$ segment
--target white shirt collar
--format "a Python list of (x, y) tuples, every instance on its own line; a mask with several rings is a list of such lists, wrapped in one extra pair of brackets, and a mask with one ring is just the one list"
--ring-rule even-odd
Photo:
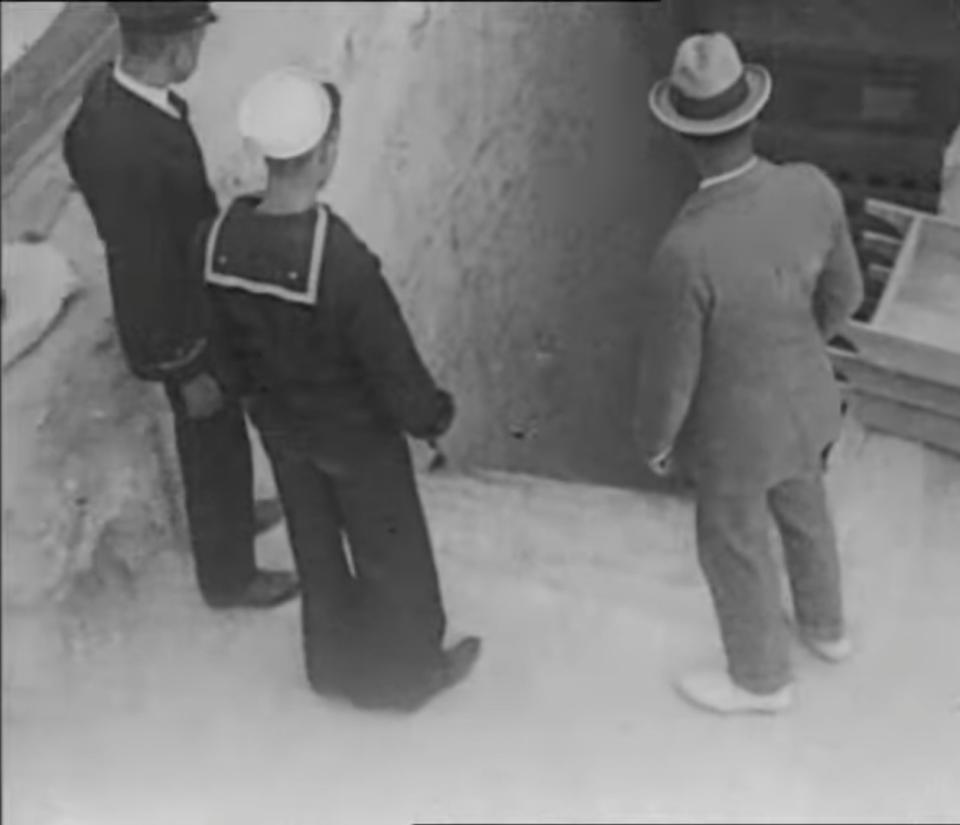
[(758, 161), (758, 157), (754, 156), (737, 168), (722, 174), (706, 178), (702, 180), (699, 186), (701, 190), (735, 179), (747, 173), (757, 165)]
[(168, 89), (150, 86), (132, 77), (121, 68), (118, 60), (114, 67), (113, 76), (117, 83), (132, 93), (173, 117), (180, 120), (180, 114), (170, 101)]

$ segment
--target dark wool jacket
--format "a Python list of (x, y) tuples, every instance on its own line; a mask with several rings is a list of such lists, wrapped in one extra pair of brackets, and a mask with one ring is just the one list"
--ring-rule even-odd
[(249, 401), (251, 414), (267, 443), (322, 454), (337, 460), (350, 460), (377, 441), (377, 436), (389, 438), (403, 432), (417, 438), (439, 437), (450, 425), (453, 415), (452, 397), (438, 388), (421, 358), (394, 295), (381, 272), (380, 262), (341, 218), (324, 205), (296, 215), (275, 216), (256, 212), (257, 195), (237, 199), (219, 220), (204, 223), (194, 248), (195, 272), (207, 281), (209, 302), (223, 348), (218, 350), (219, 373), (233, 390)]
[(206, 175), (202, 153), (187, 118), (186, 104), (177, 100), (185, 118), (178, 120), (122, 87), (114, 80), (110, 63), (97, 71), (89, 83), (78, 111), (67, 130), (64, 143), (64, 156), (69, 172), (84, 197), (105, 248), (117, 329), (128, 362), (135, 375), (146, 380), (183, 380), (204, 369), (206, 342), (201, 284), (189, 267), (190, 246), (201, 221), (217, 213), (217, 202)]

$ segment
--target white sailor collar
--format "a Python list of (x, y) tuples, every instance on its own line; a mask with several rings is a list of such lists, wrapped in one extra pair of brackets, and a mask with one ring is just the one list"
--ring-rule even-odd
[(221, 247), (221, 231), (234, 215), (237, 208), (249, 208), (254, 199), (244, 198), (235, 202), (218, 216), (211, 228), (207, 239), (205, 261), (205, 281), (215, 286), (239, 290), (256, 295), (273, 297), (290, 303), (314, 306), (318, 298), (329, 220), (329, 211), (325, 204), (318, 202), (313, 212), (314, 227), (309, 257), (304, 266), (290, 266), (286, 268), (271, 266), (260, 271), (237, 272), (231, 265), (229, 258)]

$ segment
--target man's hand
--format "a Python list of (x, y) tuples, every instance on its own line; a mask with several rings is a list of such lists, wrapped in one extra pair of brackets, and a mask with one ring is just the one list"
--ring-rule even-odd
[(426, 436), (427, 442), (435, 442), (449, 431), (456, 414), (456, 408), (455, 401), (451, 393), (444, 390), (437, 390), (437, 416)]
[(222, 408), (224, 399), (221, 389), (215, 379), (207, 373), (203, 373), (182, 385), (181, 390), (186, 409), (187, 415), (190, 419), (202, 419), (210, 417), (215, 414)]

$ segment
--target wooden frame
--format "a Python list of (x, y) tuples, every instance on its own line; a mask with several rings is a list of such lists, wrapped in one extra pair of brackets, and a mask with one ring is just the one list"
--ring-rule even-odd
[[(835, 369), (845, 382), (853, 411), (867, 425), (960, 454), (960, 340), (955, 332), (960, 329), (960, 313), (953, 319), (953, 304), (960, 306), (960, 226), (937, 216), (876, 200), (867, 200), (866, 213), (890, 227), (895, 236), (873, 231), (864, 234), (862, 247), (871, 279), (884, 282), (883, 294), (872, 317), (864, 321), (850, 320), (842, 336), (852, 345), (853, 353), (834, 346), (829, 349)], [(915, 311), (922, 321), (927, 307), (917, 301), (919, 279), (931, 271), (939, 275), (938, 286), (945, 287), (948, 304), (929, 307), (930, 317), (941, 323), (904, 325), (903, 317)], [(923, 261), (937, 239), (943, 242), (947, 270), (924, 268)], [(914, 295), (908, 301), (904, 292), (912, 288)], [(952, 263), (956, 257), (955, 284)]]

